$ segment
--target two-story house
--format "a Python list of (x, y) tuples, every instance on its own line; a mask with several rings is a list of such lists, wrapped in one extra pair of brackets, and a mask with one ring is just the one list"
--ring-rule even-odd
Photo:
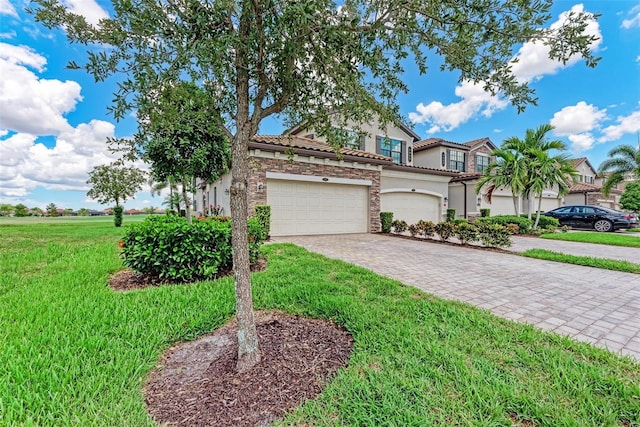
[[(358, 233), (380, 231), (380, 211), (392, 211), (395, 218), (414, 223), (421, 219), (438, 222), (443, 219), (447, 205), (449, 181), (458, 171), (416, 165), (413, 158), (414, 145), (420, 138), (409, 127), (389, 125), (384, 128), (376, 123), (339, 129), (353, 137), (337, 154), (321, 136), (305, 126), (297, 126), (278, 136), (255, 136), (249, 144), (249, 153), (251, 168), (249, 183), (249, 209), (250, 215), (257, 204), (271, 205), (271, 235)], [(224, 214), (230, 213), (229, 194), (231, 178), (228, 173), (215, 183), (201, 183), (196, 198), (196, 212), (206, 212), (209, 205), (218, 205)]]
[(617, 188), (613, 188), (607, 197), (602, 192), (603, 177), (599, 177), (595, 169), (585, 156), (580, 158), (572, 159), (572, 164), (579, 174), (575, 182), (570, 188), (569, 193), (564, 197), (564, 205), (594, 205), (618, 209), (619, 207), (619, 200), (622, 193), (621, 189)]

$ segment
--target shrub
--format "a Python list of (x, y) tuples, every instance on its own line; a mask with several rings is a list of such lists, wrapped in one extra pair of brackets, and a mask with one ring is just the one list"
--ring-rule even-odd
[(507, 227), (497, 224), (482, 222), (478, 224), (478, 237), (484, 246), (493, 247), (507, 247), (511, 245), (510, 235)]
[(454, 209), (447, 209), (446, 214), (446, 221), (450, 222), (454, 220), (456, 215), (456, 210)]
[(474, 241), (478, 239), (478, 232), (477, 228), (474, 224), (470, 224), (467, 222), (461, 222), (456, 225), (454, 232), (456, 236), (460, 241), (460, 243), (464, 245), (468, 242)]
[(435, 225), (435, 231), (439, 236), (442, 241), (448, 241), (454, 233), (456, 226), (451, 222), (441, 222)]
[(121, 206), (115, 206), (113, 209), (114, 217), (114, 221), (115, 227), (121, 227), (123, 220), (123, 207)]
[(481, 217), (489, 217), (490, 215), (490, 209), (488, 208), (482, 208), (481, 207), (480, 212)]
[(419, 231), (419, 233), (425, 236), (425, 237), (430, 238), (434, 235), (435, 231), (435, 224), (431, 221), (429, 221), (419, 220), (417, 224)]
[(407, 223), (403, 220), (394, 220), (392, 224), (395, 233), (399, 234), (404, 232), (406, 231), (408, 227)]
[(217, 222), (229, 223), (231, 222), (231, 218), (232, 217), (219, 215), (220, 216), (212, 216), (208, 217), (204, 216), (198, 217), (198, 220), (204, 221)]
[(414, 237), (419, 233), (419, 226), (418, 228), (417, 224), (412, 224), (408, 226), (408, 230), (411, 236)]
[(519, 228), (518, 224), (511, 223), (506, 225), (507, 231), (508, 231), (510, 235), (514, 235), (519, 234)]
[(504, 215), (500, 215), (502, 216), (483, 217), (476, 219), (475, 223), (480, 223), (495, 224), (505, 226), (505, 227), (509, 224), (517, 224), (519, 229), (519, 233), (522, 234), (526, 233), (530, 230), (532, 225), (532, 221), (527, 218), (523, 217)]
[[(559, 227), (559, 223), (558, 219), (552, 217), (546, 216), (545, 216), (541, 214), (538, 223), (538, 227), (541, 228), (545, 228), (553, 226), (554, 227)], [(520, 216), (528, 219), (528, 215), (526, 214), (521, 214)], [(532, 221), (535, 222), (535, 215), (532, 216)]]
[[(124, 264), (137, 272), (170, 281), (183, 282), (211, 279), (223, 271), (232, 268), (231, 223), (227, 221), (196, 221), (190, 224), (184, 218), (173, 215), (169, 216), (154, 216), (132, 226), (123, 238), (123, 249), (122, 254)], [(252, 218), (248, 222), (250, 261), (255, 262), (259, 255), (259, 251), (263, 240), (261, 223)]]
[(393, 222), (393, 212), (380, 212), (381, 226), (381, 231), (384, 233), (390, 233), (391, 231), (392, 226)]
[(468, 223), (468, 219), (466, 218), (457, 218), (451, 221), (452, 223), (458, 225), (456, 224)]
[(271, 209), (269, 205), (255, 205), (255, 217), (258, 222), (262, 225), (263, 231), (263, 235), (265, 239), (269, 238), (270, 234), (270, 223)]

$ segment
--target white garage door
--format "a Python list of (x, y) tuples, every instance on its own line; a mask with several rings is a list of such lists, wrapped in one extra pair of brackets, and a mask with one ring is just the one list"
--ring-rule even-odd
[(493, 194), (490, 205), (489, 203), (486, 207), (490, 209), (490, 216), (505, 215), (515, 215), (515, 209), (512, 196), (502, 196)]
[(406, 192), (381, 193), (381, 212), (393, 212), (393, 218), (406, 221), (409, 224), (415, 224), (420, 220), (431, 221), (435, 223), (440, 221), (439, 209), (440, 203), (440, 198), (422, 193)]
[[(545, 212), (557, 208), (561, 206), (560, 200), (556, 197), (543, 197), (541, 206), (540, 211)], [(533, 205), (532, 213), (536, 213), (538, 206), (538, 199), (536, 198), (534, 202), (534, 207)]]
[(319, 234), (364, 233), (368, 231), (369, 187), (361, 185), (352, 185), (267, 179), (267, 202), (271, 207), (271, 236)]

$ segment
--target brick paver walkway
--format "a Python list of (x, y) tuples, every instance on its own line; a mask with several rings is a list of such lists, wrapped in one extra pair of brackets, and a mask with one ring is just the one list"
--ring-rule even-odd
[(501, 317), (527, 323), (603, 347), (620, 354), (629, 355), (640, 360), (640, 275), (591, 268), (526, 258), (515, 255), (372, 234), (353, 235), (303, 236), (273, 238), (277, 242), (291, 242), (331, 258), (340, 259), (366, 268), (443, 298), (463, 301), (488, 310)]

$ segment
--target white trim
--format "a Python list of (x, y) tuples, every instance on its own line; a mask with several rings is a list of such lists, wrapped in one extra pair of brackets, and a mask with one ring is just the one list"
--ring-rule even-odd
[(417, 193), (437, 197), (444, 200), (444, 195), (432, 191), (426, 190), (417, 189), (401, 188), (392, 188), (390, 189), (381, 190), (379, 194), (394, 193)]
[[(375, 170), (382, 171), (382, 165), (369, 163), (366, 158), (357, 161), (349, 162), (345, 162), (344, 159), (340, 160), (336, 160), (325, 157), (309, 156), (301, 156), (294, 154), (294, 161), (305, 164), (324, 164), (338, 167), (359, 169), (362, 170)], [(277, 151), (274, 152), (251, 149), (249, 153), (250, 156), (258, 159), (265, 158), (284, 159), (286, 155)]]
[(273, 179), (294, 181), (315, 182), (333, 184), (340, 184), (364, 186), (372, 186), (372, 180), (351, 179), (334, 177), (328, 177), (304, 175), (281, 173), (266, 171), (266, 179)]

